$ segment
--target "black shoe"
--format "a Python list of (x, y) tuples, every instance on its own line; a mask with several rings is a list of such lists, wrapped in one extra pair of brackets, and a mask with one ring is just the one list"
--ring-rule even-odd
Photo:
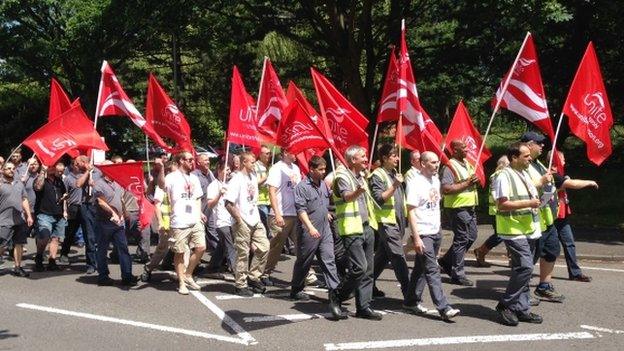
[(111, 253), (109, 256), (109, 260), (111, 264), (117, 264), (119, 263), (119, 259), (118, 255), (115, 255)]
[(110, 286), (114, 285), (114, 280), (109, 277), (104, 277), (106, 278), (98, 279), (98, 286)]
[(69, 257), (65, 255), (61, 255), (59, 258), (59, 263), (69, 265), (70, 263)]
[(146, 266), (144, 266), (144, 268), (143, 272), (140, 277), (140, 280), (143, 282), (149, 282), (151, 279), (151, 271), (148, 270)]
[(95, 267), (91, 266), (88, 266), (87, 271), (86, 269), (86, 274), (89, 275), (96, 273), (96, 271)]
[(297, 291), (299, 292), (291, 292), (289, 296), (290, 296), (290, 298), (296, 301), (308, 301), (310, 300), (310, 296), (302, 291)]
[(356, 311), (355, 317), (360, 318), (374, 320), (379, 321), (383, 318), (382, 314), (376, 311), (375, 311), (369, 307), (363, 310), (360, 310)]
[(11, 274), (14, 276), (19, 277), (29, 277), (29, 273), (25, 271), (22, 267), (14, 267)]
[(316, 282), (316, 287), (320, 289), (327, 289), (329, 288), (325, 281), (319, 279), (317, 283)]
[(474, 282), (469, 279), (465, 277), (460, 277), (462, 278), (452, 279), (451, 278), (451, 283), (456, 285), (467, 286), (474, 286)]
[(60, 269), (60, 268), (57, 264), (55, 259), (51, 258), (49, 258), (47, 270), (48, 268), (48, 271), (59, 271)]
[(510, 326), (517, 326), (519, 323), (518, 317), (517, 317), (516, 313), (510, 310), (506, 307), (499, 303), (496, 307), (497, 312), (498, 310), (500, 322), (505, 325)]
[(148, 263), (149, 261), (149, 255), (145, 254), (141, 254), (143, 255), (139, 255), (136, 259), (136, 262), (142, 264)]
[(262, 294), (266, 291), (266, 288), (262, 283), (258, 281), (254, 281), (250, 279), (248, 279), (248, 285), (250, 289), (253, 293), (257, 293)]
[(135, 276), (131, 276), (130, 278), (126, 278), (122, 279), (122, 283), (120, 283), (124, 286), (136, 286), (138, 281), (138, 278)]
[(260, 281), (265, 287), (269, 286), (273, 286), (275, 285), (273, 281), (271, 280), (269, 276), (263, 276), (265, 277), (261, 277)]
[(37, 254), (35, 258), (35, 264), (34, 271), (37, 272), (41, 272), (45, 270), (45, 268), (43, 264), (43, 255), (39, 254)]
[(377, 288), (375, 285), (373, 288), (373, 292), (372, 294), (373, 298), (380, 298), (385, 297), (385, 293)]
[(347, 314), (342, 311), (341, 307), (341, 303), (336, 290), (332, 290), (328, 292), (329, 305), (330, 311), (334, 320), (339, 320), (348, 318)]
[(235, 291), (238, 296), (245, 297), (252, 297), (254, 296), (254, 292), (247, 287), (243, 287), (245, 288), (236, 288)]
[(543, 322), (543, 318), (535, 313), (529, 312), (528, 314), (520, 313), (516, 314), (517, 318), (520, 322), (524, 322), (536, 324), (540, 324)]

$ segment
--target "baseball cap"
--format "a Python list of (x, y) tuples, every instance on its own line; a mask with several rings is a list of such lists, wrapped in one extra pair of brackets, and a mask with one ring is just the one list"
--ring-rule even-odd
[(532, 141), (536, 143), (541, 144), (545, 143), (546, 139), (545, 136), (539, 133), (531, 131), (528, 131), (523, 134), (520, 139), (521, 142), (527, 142)]

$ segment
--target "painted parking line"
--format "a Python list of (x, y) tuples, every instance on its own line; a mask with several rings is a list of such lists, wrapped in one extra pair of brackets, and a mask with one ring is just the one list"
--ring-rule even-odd
[[(245, 297), (237, 295), (232, 294), (218, 295), (215, 296), (215, 299), (220, 300), (228, 300), (247, 299), (266, 298), (264, 297), (275, 298), (282, 298), (289, 297), (290, 292), (286, 291), (287, 292), (270, 292), (263, 294), (255, 294), (250, 297)], [(316, 295), (314, 291), (310, 291), (306, 290), (305, 293), (309, 295), (315, 296)]]
[(208, 339), (212, 339), (236, 344), (249, 345), (247, 341), (239, 337), (232, 337), (219, 335), (197, 331), (161, 325), (111, 317), (107, 316), (93, 314), (73, 311), (24, 303), (20, 303), (15, 306), (22, 308), (56, 314), (113, 323), (149, 329), (165, 332), (180, 334)]
[(592, 331), (608, 333), (615, 334), (624, 334), (624, 331), (622, 330), (617, 330), (600, 327), (585, 325), (583, 325), (579, 326), (583, 329), (592, 330)]
[(420, 346), (445, 345), (462, 344), (488, 343), (503, 342), (532, 341), (564, 340), (581, 339), (592, 339), (597, 337), (589, 332), (570, 332), (568, 333), (550, 333), (528, 334), (487, 335), (468, 336), (412, 339), (386, 340), (361, 342), (339, 343), (328, 343), (324, 345), (326, 351), (371, 349), (392, 348)]
[[(248, 323), (274, 322), (283, 321), (296, 322), (301, 321), (318, 319), (325, 318), (331, 318), (333, 314), (329, 313), (314, 313), (310, 314), (302, 313), (297, 314), (270, 315), (258, 316), (251, 316), (243, 318), (243, 322)], [(375, 310), (383, 315), (397, 315), (408, 314), (402, 311), (392, 310)], [(434, 310), (436, 316), (439, 314)]]

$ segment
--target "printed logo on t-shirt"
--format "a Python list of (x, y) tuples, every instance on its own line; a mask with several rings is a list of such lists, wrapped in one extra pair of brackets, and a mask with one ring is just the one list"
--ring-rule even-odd
[(434, 209), (439, 205), (440, 197), (439, 191), (435, 188), (431, 188), (429, 192), (429, 198), (427, 203), (426, 206), (427, 209)]

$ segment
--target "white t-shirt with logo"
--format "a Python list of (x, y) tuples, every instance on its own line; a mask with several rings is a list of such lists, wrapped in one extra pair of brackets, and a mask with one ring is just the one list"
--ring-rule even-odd
[(201, 215), (200, 200), (204, 194), (199, 179), (193, 174), (184, 174), (180, 169), (169, 174), (165, 178), (165, 191), (167, 192), (171, 206), (171, 228), (187, 228), (192, 226), (201, 221)]
[[(221, 196), (218, 201), (216, 206), (213, 209), (213, 213), (216, 219), (216, 228), (228, 227), (232, 225), (233, 220), (230, 214), (225, 207), (225, 203), (224, 196)], [(214, 180), (209, 184), (207, 188), (206, 193), (207, 200), (212, 200), (220, 196), (220, 191), (223, 187), (227, 188), (227, 184), (224, 183), (220, 180)]]
[[(301, 180), (301, 175), (299, 167), (295, 164), (287, 165), (284, 161), (279, 161), (269, 169), (266, 185), (277, 188), (277, 193), (276, 191), (278, 207), (280, 208), (282, 216), (296, 216), (294, 188)], [(271, 209), (269, 214), (274, 215), (273, 209)]]
[(245, 175), (242, 171), (234, 173), (227, 186), (227, 191), (224, 196), (224, 200), (233, 203), (238, 209), (241, 217), (244, 222), (251, 226), (255, 226), (260, 221), (260, 217), (258, 209), (258, 190), (257, 177), (253, 174)]
[(441, 228), (440, 195), (440, 180), (436, 175), (430, 179), (419, 173), (415, 173), (408, 181), (406, 197), (406, 204), (414, 207), (417, 223), (417, 231), (419, 235), (431, 235), (439, 233)]

